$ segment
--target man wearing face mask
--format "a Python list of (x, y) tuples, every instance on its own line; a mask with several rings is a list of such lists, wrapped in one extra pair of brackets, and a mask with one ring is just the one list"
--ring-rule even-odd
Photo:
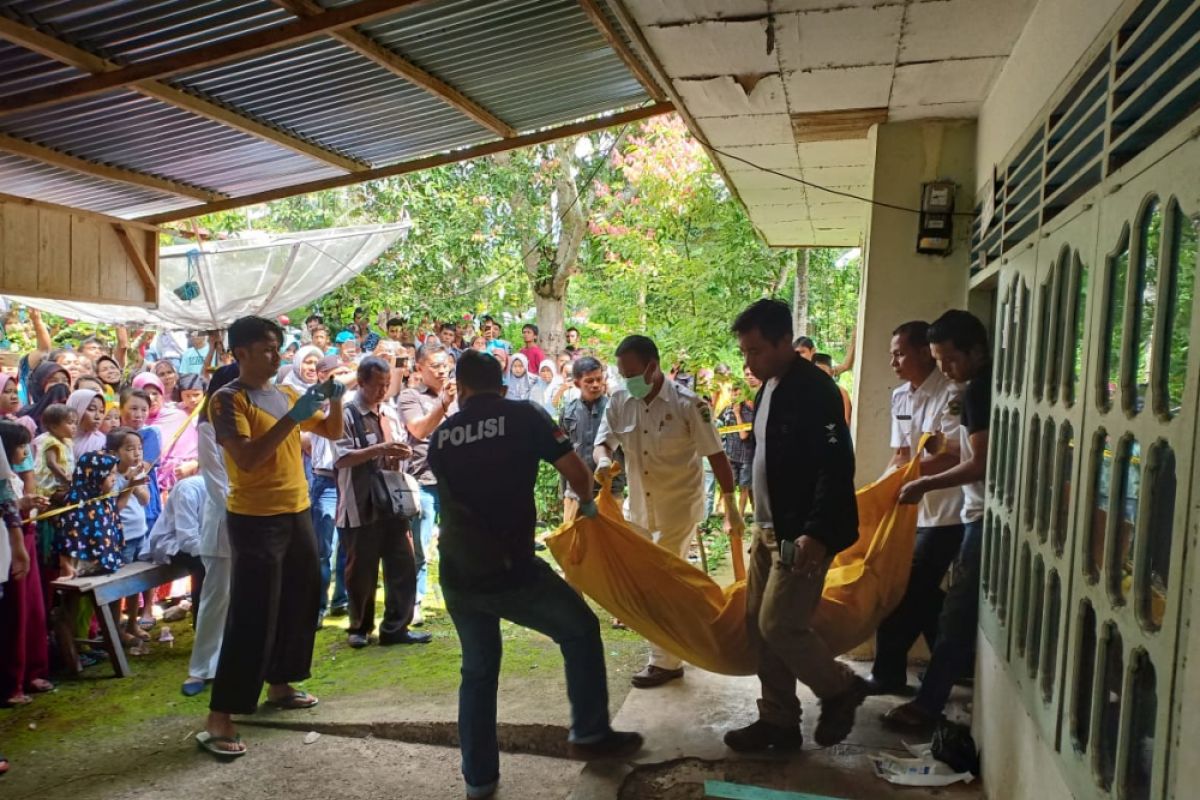
[[(707, 458), (725, 497), (726, 530), (741, 535), (745, 526), (733, 499), (735, 484), (732, 469), (714, 426), (710, 405), (690, 390), (667, 379), (661, 371), (656, 343), (644, 336), (627, 336), (616, 349), (616, 360), (626, 387), (613, 393), (596, 436), (595, 458), (597, 475), (610, 469), (615, 449), (623, 449), (630, 487), (629, 520), (649, 532), (658, 545), (684, 558), (697, 525), (705, 514), (704, 479), (701, 458)], [(653, 688), (683, 676), (683, 665), (680, 659), (652, 644), (649, 664), (632, 678), (633, 687)]]

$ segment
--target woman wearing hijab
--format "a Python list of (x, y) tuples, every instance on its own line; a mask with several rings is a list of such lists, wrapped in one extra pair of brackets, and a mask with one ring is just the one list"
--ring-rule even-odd
[(76, 459), (85, 453), (105, 449), (106, 436), (99, 430), (105, 413), (105, 403), (103, 395), (91, 389), (78, 389), (69, 395), (66, 404), (77, 413), (77, 428), (73, 443), (73, 449)]
[(515, 400), (530, 400), (532, 391), (539, 381), (538, 377), (529, 371), (528, 364), (528, 357), (523, 354), (519, 353), (511, 356), (507, 374), (507, 386), (506, 399)]
[(105, 386), (104, 397), (106, 405), (114, 405), (118, 403), (120, 387), (122, 380), (122, 371), (117, 361), (109, 355), (101, 355), (96, 359), (95, 366), (96, 377)]
[(199, 374), (187, 374), (180, 377), (178, 387), (181, 399), (176, 409), (185, 415), (185, 421), (173, 443), (168, 441), (167, 448), (159, 465), (159, 484), (161, 489), (165, 491), (175, 485), (178, 481), (196, 474), (199, 467), (197, 459), (197, 429), (198, 415), (193, 413), (204, 400), (207, 386), (206, 380)]
[[(47, 406), (55, 402), (63, 403), (70, 392), (71, 377), (65, 367), (46, 359), (30, 374), (27, 385), (27, 403), (18, 413), (19, 417), (32, 419), (37, 429), (34, 434), (41, 433), (40, 422), (42, 414)], [(61, 385), (66, 394), (59, 399), (53, 399), (46, 397), (53, 386)]]
[(293, 367), (281, 381), (285, 385), (292, 387), (302, 394), (317, 382), (317, 367), (324, 355), (320, 348), (312, 345), (308, 345), (299, 349), (293, 361)]
[(542, 361), (539, 366), (537, 380), (531, 390), (529, 400), (541, 406), (554, 418), (556, 412), (552, 402), (551, 387), (555, 371), (553, 363), (548, 359)]
[(146, 392), (150, 399), (150, 408), (145, 425), (157, 427), (160, 433), (164, 450), (170, 447), (176, 436), (187, 422), (188, 414), (177, 408), (174, 404), (167, 401), (167, 394), (163, 383), (155, 374), (144, 372), (135, 376), (132, 382), (133, 387)]

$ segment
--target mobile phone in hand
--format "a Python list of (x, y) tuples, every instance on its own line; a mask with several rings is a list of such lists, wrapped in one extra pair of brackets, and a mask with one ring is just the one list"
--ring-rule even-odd
[(785, 567), (791, 568), (795, 562), (796, 545), (794, 540), (780, 540), (781, 564)]
[(318, 390), (322, 397), (326, 399), (330, 399), (333, 393), (334, 376), (330, 376), (327, 380), (318, 385)]

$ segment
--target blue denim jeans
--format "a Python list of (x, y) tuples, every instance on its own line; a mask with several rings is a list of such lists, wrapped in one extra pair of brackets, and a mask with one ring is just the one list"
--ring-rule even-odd
[(329, 607), (329, 590), (331, 579), (334, 587), (332, 607), (346, 607), (348, 598), (344, 583), (345, 565), (346, 556), (335, 525), (338, 494), (336, 480), (322, 475), (313, 474), (310, 489), (310, 500), (314, 532), (316, 536), (318, 557), (320, 565), (321, 583), (320, 614), (325, 614)]
[(564, 658), (567, 692), (571, 707), (570, 740), (581, 744), (602, 740), (610, 731), (605, 659), (598, 621), (584, 600), (544, 562), (538, 559), (533, 576), (517, 588), (489, 593), (458, 592), (443, 585), (447, 607), (460, 639), (462, 655), (458, 721), (463, 773), (470, 796), (484, 795), (499, 780), (499, 754), (496, 729), (498, 675), (500, 671), (502, 647), (500, 620), (504, 619), (547, 635), (558, 644)]
[(416, 557), (417, 579), (416, 601), (419, 606), (425, 597), (428, 581), (428, 560), (431, 555), (433, 532), (440, 509), (440, 498), (437, 485), (422, 485), (420, 487), (421, 512), (418, 535), (414, 536), (414, 552)]
[(963, 537), (957, 560), (952, 569), (952, 582), (944, 600), (939, 621), (936, 644), (915, 702), (924, 710), (936, 715), (942, 713), (955, 682), (969, 675), (973, 667), (978, 622), (981, 558), (982, 520), (965, 524)]

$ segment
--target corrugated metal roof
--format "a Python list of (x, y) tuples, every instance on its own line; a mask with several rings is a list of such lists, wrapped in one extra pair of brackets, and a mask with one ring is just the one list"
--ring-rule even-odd
[(196, 90), (264, 119), (271, 120), (319, 144), (373, 164), (393, 163), (430, 152), (485, 141), (495, 136), (443, 101), (327, 37), (246, 60), (183, 76), (174, 84)]
[(0, 87), (0, 96), (28, 90), (50, 83), (55, 83), (83, 76), (81, 71), (0, 39), (0, 73), (3, 77)]
[(119, 63), (142, 61), (272, 27), (295, 17), (270, 0), (8, 0), (3, 13), (21, 21), (34, 20), (57, 37)]
[(575, 0), (451, 0), (418, 7), (390, 19), (362, 27), (375, 39), (452, 84), (517, 129), (530, 130), (566, 118), (575, 118), (622, 106), (634, 105), (648, 99), (642, 88), (588, 20)]
[(50, 202), (122, 217), (132, 217), (168, 209), (181, 208), (194, 203), (192, 200), (84, 175), (18, 156), (0, 152), (0, 191)]
[[(540, 129), (643, 103), (647, 95), (574, 0), (430, 0), (359, 29), (461, 92), (519, 132)], [(379, 167), (494, 140), (497, 136), (460, 110), (325, 34), (283, 48), (173, 76), (163, 81), (332, 154)], [(85, 76), (82, 72), (15, 45), (0, 41), (0, 132), (101, 164), (115, 166), (234, 196), (345, 174), (345, 170), (277, 143), (127, 89), (4, 115), (3, 96), (41, 89)], [(0, 14), (118, 64), (134, 64), (276, 27), (296, 18), (270, 0), (4, 0)], [(150, 213), (186, 205), (189, 201), (27, 161), (5, 157), (1, 191), (97, 210)], [(346, 5), (353, 0), (317, 0), (323, 7)]]
[(320, 165), (312, 159), (188, 112), (129, 91), (117, 92), (0, 118), (0, 131), (93, 161), (119, 166), (230, 194), (255, 176), (237, 176), (232, 166), (252, 173), (297, 175)]

